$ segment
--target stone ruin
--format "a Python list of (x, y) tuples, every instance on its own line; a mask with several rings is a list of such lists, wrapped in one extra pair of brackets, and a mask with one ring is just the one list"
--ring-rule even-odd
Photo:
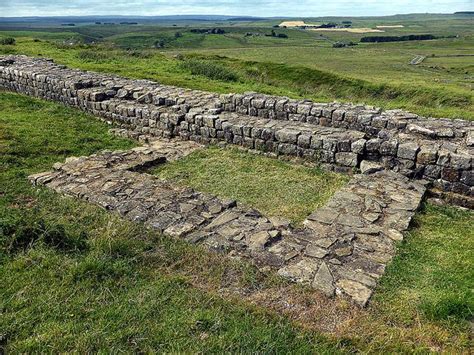
[[(252, 261), (263, 270), (275, 270), (283, 277), (312, 286), (329, 296), (344, 294), (363, 306), (367, 303), (387, 265), (396, 253), (396, 243), (401, 240), (422, 200), (428, 194), (468, 208), (474, 208), (474, 177), (472, 166), (474, 147), (474, 124), (469, 121), (427, 118), (398, 110), (383, 111), (377, 108), (359, 105), (332, 103), (323, 104), (252, 93), (223, 95), (163, 85), (151, 81), (127, 79), (111, 75), (70, 69), (48, 60), (21, 56), (0, 56), (0, 87), (28, 95), (56, 101), (87, 111), (114, 125), (113, 133), (139, 139), (145, 146), (126, 151), (104, 152), (87, 157), (69, 158), (62, 164), (55, 164), (53, 171), (32, 175), (30, 179), (35, 185), (44, 185), (58, 192), (87, 200), (134, 221), (139, 221), (165, 234)], [(256, 210), (156, 178), (143, 172), (147, 167), (178, 159), (208, 144), (232, 144), (272, 156), (290, 156), (317, 163), (326, 169), (351, 174), (352, 180), (334, 195), (325, 206), (315, 211), (297, 229), (281, 218), (264, 216)]]

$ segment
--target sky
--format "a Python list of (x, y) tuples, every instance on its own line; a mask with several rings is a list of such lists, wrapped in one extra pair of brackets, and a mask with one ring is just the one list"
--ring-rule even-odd
[(271, 17), (275, 16), (286, 17), (352, 16), (389, 15), (407, 13), (449, 13), (460, 11), (474, 10), (474, 0), (442, 0), (438, 1), (428, 0), (304, 0), (292, 1), (258, 0), (0, 0), (0, 16), (10, 17), (25, 16), (114, 15), (136, 15), (145, 16), (202, 14), (211, 15), (252, 16)]

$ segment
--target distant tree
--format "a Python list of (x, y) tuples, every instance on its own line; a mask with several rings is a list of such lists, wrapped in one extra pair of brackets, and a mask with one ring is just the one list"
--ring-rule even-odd
[(15, 38), (11, 37), (6, 37), (8, 38), (4, 38), (0, 39), (0, 45), (15, 45), (16, 42)]
[(328, 24), (323, 24), (320, 26), (318, 27), (321, 28), (333, 28), (337, 27), (337, 23), (326, 23)]
[(178, 32), (177, 31), (174, 35), (174, 36), (176, 39), (179, 38), (183, 37), (182, 33)]
[(420, 40), (430, 40), (440, 38), (431, 34), (420, 34), (416, 35), (394, 36), (378, 36), (362, 37), (360, 41), (364, 43), (383, 42), (409, 41)]

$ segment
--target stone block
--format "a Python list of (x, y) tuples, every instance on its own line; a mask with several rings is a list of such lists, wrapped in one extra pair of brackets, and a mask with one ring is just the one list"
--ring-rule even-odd
[(417, 163), (420, 164), (426, 165), (431, 164), (436, 164), (437, 158), (437, 151), (436, 147), (424, 146), (422, 146), (417, 156)]
[(380, 148), (380, 152), (382, 155), (397, 156), (398, 142), (396, 139), (391, 139), (393, 140), (388, 140), (381, 143)]
[(407, 143), (401, 143), (398, 148), (398, 151), (397, 156), (400, 158), (415, 161), (419, 148), (418, 144), (417, 144), (413, 142), (409, 142)]
[(365, 147), (366, 151), (372, 153), (379, 153), (380, 151), (380, 147), (382, 142), (381, 139), (377, 138), (374, 138), (370, 139), (366, 142)]
[(335, 154), (335, 159), (336, 163), (345, 166), (352, 167), (356, 167), (358, 164), (358, 155), (354, 153), (348, 152), (340, 152)]
[(297, 141), (298, 146), (302, 148), (310, 148), (311, 144), (311, 135), (301, 134), (303, 135), (298, 136)]
[(295, 144), (285, 143), (282, 143), (278, 144), (278, 152), (279, 154), (288, 155), (296, 155), (297, 151), (297, 147)]
[(354, 153), (359, 154), (363, 154), (365, 150), (366, 140), (364, 139), (359, 139), (351, 144), (351, 151)]
[(297, 142), (298, 137), (301, 133), (300, 131), (289, 129), (284, 128), (275, 132), (275, 137), (279, 142), (284, 143), (291, 143), (296, 144)]

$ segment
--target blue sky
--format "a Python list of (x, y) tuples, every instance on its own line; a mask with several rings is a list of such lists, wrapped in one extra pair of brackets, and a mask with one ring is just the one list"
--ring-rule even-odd
[(0, 0), (0, 16), (48, 16), (81, 15), (169, 15), (208, 14), (231, 15), (314, 17), (321, 16), (342, 16), (387, 15), (403, 13), (449, 13), (465, 10), (474, 10), (474, 0), (443, 0), (439, 1), (425, 0), (312, 0), (286, 1), (260, 0), (121, 0)]

